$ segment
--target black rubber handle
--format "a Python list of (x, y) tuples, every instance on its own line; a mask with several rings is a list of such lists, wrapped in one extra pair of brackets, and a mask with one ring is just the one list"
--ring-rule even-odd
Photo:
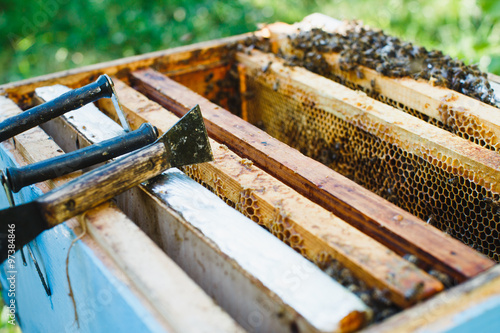
[(104, 97), (110, 98), (113, 93), (113, 88), (109, 80), (105, 75), (101, 75), (96, 81), (83, 87), (72, 90), (52, 100), (37, 106), (5, 120), (0, 123), (0, 142), (10, 138), (29, 129), (46, 122), (63, 114)]
[(143, 147), (154, 142), (158, 136), (158, 132), (156, 128), (148, 123), (144, 123), (136, 130), (99, 143), (94, 144), (82, 149), (39, 162), (18, 168), (14, 167), (7, 168), (5, 172), (11, 190), (16, 193), (24, 187), (32, 184), (51, 179), (100, 163)]

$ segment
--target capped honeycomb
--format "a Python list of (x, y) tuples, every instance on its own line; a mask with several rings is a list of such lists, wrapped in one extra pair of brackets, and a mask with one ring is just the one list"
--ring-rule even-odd
[(495, 260), (500, 262), (500, 209), (499, 194), (492, 191), (491, 186), (487, 184), (477, 175), (470, 177), (461, 165), (449, 157), (431, 152), (424, 146), (420, 147), (422, 157), (408, 151), (393, 138), (382, 132), (376, 135), (379, 124), (371, 123), (369, 119), (359, 118), (348, 121), (341, 119), (317, 106), (313, 98), (296, 86), (271, 77), (270, 72), (263, 75), (247, 75), (246, 82), (249, 98), (247, 98), (249, 114), (249, 121), (283, 142), (299, 150), (304, 154), (317, 160), (391, 202), (406, 210)]

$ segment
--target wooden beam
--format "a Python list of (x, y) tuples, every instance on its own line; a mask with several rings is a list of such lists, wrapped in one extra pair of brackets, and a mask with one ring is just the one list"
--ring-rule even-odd
[[(461, 243), (433, 228), (414, 216), (382, 199), (318, 162), (306, 157), (294, 149), (284, 144), (265, 133), (159, 73), (150, 69), (132, 73), (134, 84), (149, 96), (177, 114), (182, 115), (193, 105), (200, 104), (210, 136), (229, 146), (240, 155), (246, 157), (299, 192), (321, 205), (402, 255), (409, 253), (416, 256), (428, 266), (443, 271), (459, 281), (472, 277), (492, 266), (494, 263)], [(272, 69), (278, 64), (278, 60), (269, 57), (259, 63), (260, 68), (273, 59)], [(328, 82), (315, 83), (311, 93), (315, 94), (316, 88), (331, 84), (329, 80), (323, 79)], [(281, 65), (279, 69), (288, 73)]]
[[(250, 161), (241, 158), (222, 145), (213, 142), (212, 147), (216, 161), (187, 168), (186, 173), (215, 190), (215, 192), (256, 222), (265, 226), (295, 249), (311, 260), (319, 264), (332, 257), (352, 271), (355, 276), (370, 286), (390, 290), (391, 299), (400, 306), (407, 306), (413, 302), (404, 297), (417, 285), (423, 282), (426, 287), (420, 297), (425, 298), (441, 290), (442, 284), (407, 262), (388, 249), (335, 216), (305, 198), (290, 188), (253, 165)], [(115, 87), (125, 112), (131, 121), (131, 128), (137, 128), (143, 122), (150, 122), (162, 131), (168, 129), (178, 118), (120, 81), (115, 80)], [(112, 115), (112, 106), (107, 100), (101, 100), (98, 105)], [(396, 274), (399, 278), (393, 280), (395, 270), (406, 274)], [(209, 112), (202, 104), (202, 113)]]
[[(358, 328), (369, 321), (371, 312), (360, 300), (297, 253), (250, 220), (227, 205), (217, 197), (175, 168), (164, 175), (119, 196), (118, 203), (133, 220), (146, 230), (165, 251), (217, 301), (221, 304), (248, 330), (287, 332), (295, 325), (306, 331), (332, 332)], [(101, 113), (98, 123), (95, 116), (90, 117), (89, 122), (84, 121), (83, 111), (78, 122), (73, 116), (66, 119), (66, 127), (84, 140), (90, 142), (118, 125)], [(36, 94), (44, 99), (51, 99), (66, 91), (63, 86), (36, 89)], [(111, 246), (121, 255), (125, 254), (134, 255), (123, 245), (119, 252), (116, 245)], [(112, 221), (108, 221), (118, 228), (120, 221)], [(136, 265), (144, 265), (144, 260), (138, 260)], [(293, 283), (287, 282), (292, 277)]]
[[(344, 71), (340, 70), (340, 53), (321, 53), (330, 68), (331, 74), (341, 78), (351, 85), (360, 87), (367, 92), (371, 92), (375, 89), (377, 94), (407, 108), (415, 110), (429, 117), (437, 120), (452, 129), (453, 133), (494, 150), (500, 150), (500, 114), (499, 109), (447, 88), (434, 86), (428, 81), (422, 79), (416, 80), (409, 78), (393, 78), (385, 76), (370, 68), (363, 66), (358, 66), (356, 70)], [(293, 48), (288, 37), (299, 32), (299, 29), (308, 29), (312, 24), (305, 19), (305, 24), (288, 25), (283, 23), (270, 24), (265, 27), (267, 33), (271, 35), (269, 40), (273, 47), (273, 52), (289, 56), (295, 55), (301, 57), (304, 51)], [(345, 31), (347, 24), (331, 18), (332, 23), (327, 31), (332, 33)]]
[[(190, 279), (183, 270), (162, 252), (135, 224), (116, 208), (108, 203), (102, 205), (83, 214), (80, 218), (87, 226), (90, 233), (100, 247), (104, 249), (125, 274), (132, 284), (131, 288), (141, 295), (144, 301), (148, 302), (153, 311), (158, 312), (162, 320), (168, 323), (168, 327), (177, 331), (229, 331), (240, 332), (241, 328), (209, 297)], [(106, 130), (88, 132), (87, 127), (98, 126), (104, 115), (92, 105), (88, 108), (80, 109), (64, 116), (75, 124), (80, 124), (79, 138), (88, 135), (85, 140), (79, 139), (85, 144), (104, 140), (119, 134), (115, 126), (106, 126)], [(51, 96), (59, 95), (69, 89), (61, 86), (58, 89), (49, 89), (46, 94), (39, 90), (38, 100), (43, 101)], [(41, 150), (35, 145), (29, 145), (25, 148), (36, 154), (38, 160), (45, 160), (51, 153), (46, 150)], [(55, 145), (54, 140), (49, 140), (47, 135), (37, 128), (35, 129), (48, 139), (43, 140)], [(63, 125), (68, 130), (69, 124), (58, 123)], [(57, 131), (57, 125), (50, 128)], [(86, 116), (90, 117), (89, 121), (85, 121)], [(89, 112), (89, 108), (95, 108)]]

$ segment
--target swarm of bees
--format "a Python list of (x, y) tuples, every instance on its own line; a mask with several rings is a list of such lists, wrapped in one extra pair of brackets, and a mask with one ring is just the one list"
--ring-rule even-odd
[(368, 29), (353, 21), (345, 33), (331, 33), (318, 29), (303, 31), (288, 37), (294, 48), (303, 51), (303, 56), (292, 59), (286, 59), (294, 65), (298, 65), (322, 75), (328, 76), (328, 67), (321, 54), (331, 52), (340, 53), (339, 66), (341, 70), (348, 71), (356, 70), (360, 65), (371, 68), (384, 75), (391, 77), (402, 77), (406, 76), (428, 80), (431, 84), (446, 87), (474, 98), (491, 105), (497, 106), (497, 101), (486, 74), (480, 71), (476, 65), (466, 65), (461, 61), (450, 57), (437, 50), (429, 51), (425, 48), (416, 46), (409, 42), (404, 42), (397, 38), (386, 35), (381, 31)]
[(368, 287), (363, 281), (356, 279), (350, 270), (342, 266), (337, 260), (330, 258), (322, 267), (323, 270), (350, 291), (357, 295), (361, 300), (373, 310), (374, 317), (372, 318), (373, 322), (378, 322), (402, 310), (389, 299), (389, 290), (383, 290)]

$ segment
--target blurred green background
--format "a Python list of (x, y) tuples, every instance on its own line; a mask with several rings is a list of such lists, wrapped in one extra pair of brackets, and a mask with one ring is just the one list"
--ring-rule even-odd
[(500, 1), (492, 0), (411, 0), (353, 0), (349, 1), (331, 0), (283, 0), (274, 2), (261, 0), (217, 1), (193, 1), (87, 0), (74, 1), (66, 0), (0, 0), (0, 84), (21, 79), (71, 68), (133, 55), (256, 30), (257, 23), (281, 21), (292, 23), (313, 12), (320, 12), (339, 19), (359, 19), (371, 26), (384, 29), (388, 33), (430, 48), (437, 48), (468, 63), (479, 63), (481, 69), (500, 74)]

